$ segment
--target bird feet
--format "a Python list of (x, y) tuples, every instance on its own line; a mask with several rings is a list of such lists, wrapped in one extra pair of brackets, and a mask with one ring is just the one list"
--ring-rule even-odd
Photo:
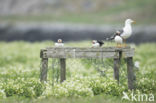
[(121, 44), (117, 44), (116, 48), (117, 47), (118, 48), (122, 48), (122, 45)]
[(124, 48), (128, 46), (125, 44), (117, 44), (117, 46), (115, 47), (120, 48)]
[(127, 44), (125, 43), (124, 42), (123, 47), (127, 47)]

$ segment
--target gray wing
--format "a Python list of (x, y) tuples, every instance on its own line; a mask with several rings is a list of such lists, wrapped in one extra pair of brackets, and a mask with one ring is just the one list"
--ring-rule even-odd
[(121, 35), (124, 31), (123, 30), (122, 28), (121, 30), (117, 30), (116, 33), (117, 34)]
[(97, 41), (100, 45), (100, 47), (105, 43), (101, 40), (97, 40)]
[(105, 39), (107, 40), (113, 40), (114, 39), (116, 35), (120, 35), (119, 36), (124, 32), (122, 28), (121, 30), (118, 30), (113, 34), (114, 35), (108, 38)]

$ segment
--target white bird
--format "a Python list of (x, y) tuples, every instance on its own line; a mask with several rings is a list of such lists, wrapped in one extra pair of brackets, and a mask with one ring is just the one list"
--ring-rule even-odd
[(123, 42), (123, 40), (121, 36), (117, 35), (116, 35), (114, 39), (117, 44), (117, 47), (121, 47), (121, 45)]
[(97, 40), (93, 40), (92, 43), (92, 47), (100, 47), (105, 43), (103, 41)]
[[(116, 41), (118, 48), (119, 46), (118, 45), (123, 43), (123, 40), (125, 42), (127, 38), (129, 38), (132, 34), (132, 28), (131, 24), (136, 22), (130, 19), (126, 19), (125, 24), (125, 25), (122, 30), (117, 30), (116, 33), (111, 37), (106, 39), (109, 40), (115, 40), (115, 43)], [(125, 43), (125, 45), (126, 45), (126, 44)]]
[(120, 33), (121, 36), (124, 40), (128, 38), (132, 35), (132, 28), (131, 24), (136, 22), (130, 19), (127, 19), (125, 22), (125, 26), (122, 31), (124, 31)]
[(63, 47), (64, 45), (64, 43), (62, 43), (62, 39), (58, 39), (57, 43), (55, 43), (55, 47)]

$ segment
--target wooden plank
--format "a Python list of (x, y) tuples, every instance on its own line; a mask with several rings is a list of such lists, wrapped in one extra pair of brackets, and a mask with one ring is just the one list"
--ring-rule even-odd
[(60, 48), (73, 49), (79, 48), (84, 49), (88, 48), (89, 49), (102, 49), (100, 48), (105, 49), (127, 49), (132, 48), (130, 46), (119, 48), (115, 47), (111, 46), (113, 47), (99, 47), (95, 48), (91, 47), (46, 47), (46, 49)]
[(43, 55), (46, 59), (46, 57), (51, 58), (118, 58), (118, 56), (119, 56), (117, 52), (113, 51), (115, 52), (108, 52), (94, 51), (77, 51), (74, 49), (67, 51), (69, 50), (62, 50), (54, 49), (52, 50), (48, 50), (43, 53), (45, 55)]
[(65, 79), (66, 81), (66, 59), (65, 58), (61, 58), (60, 61), (60, 80), (61, 84)]
[(66, 52), (62, 51), (58, 52), (52, 51), (48, 51), (45, 53), (45, 57), (54, 58), (118, 58), (118, 54), (115, 52), (76, 52), (78, 51), (73, 52), (69, 51), (71, 52)]
[(45, 49), (50, 50), (56, 50), (56, 49), (61, 51), (66, 50), (66, 51), (70, 51), (74, 49), (77, 51), (83, 51), (83, 52), (87, 51), (85, 52), (90, 51), (96, 51), (94, 52), (100, 51), (104, 52), (107, 51), (105, 52), (111, 51), (109, 52), (113, 51), (112, 52), (119, 50), (117, 51), (126, 51), (132, 48), (128, 47), (122, 48), (110, 47), (106, 47), (98, 48), (84, 47), (48, 47)]
[(124, 51), (122, 52), (123, 56), (123, 57), (127, 58), (128, 57), (133, 57), (134, 55), (134, 49), (130, 49), (126, 51)]
[(54, 47), (50, 47), (45, 50), (42, 50), (42, 52), (43, 52), (41, 57), (46, 58), (118, 58), (119, 55), (116, 53), (122, 51), (123, 53), (123, 57), (132, 57), (134, 54), (134, 49), (128, 48), (130, 47), (124, 48), (118, 48), (112, 47), (96, 48), (84, 48), (68, 47), (60, 47), (62, 48)]
[(127, 68), (128, 82), (128, 87), (130, 90), (134, 89), (134, 78), (135, 80), (134, 76), (133, 65), (133, 58), (132, 57), (128, 57), (127, 60)]
[(40, 81), (47, 81), (47, 77), (48, 65), (48, 58), (42, 58), (41, 62), (41, 66), (40, 77)]

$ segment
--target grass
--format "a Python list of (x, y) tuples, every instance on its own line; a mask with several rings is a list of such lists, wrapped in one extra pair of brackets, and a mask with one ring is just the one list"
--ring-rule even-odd
[[(0, 87), (0, 102), (5, 103), (11, 103), (9, 102), (16, 103), (26, 103), (30, 102), (35, 103), (44, 103), (57, 102), (61, 103), (66, 102), (73, 103), (71, 102), (80, 103), (78, 102), (92, 103), (96, 102), (100, 103), (107, 102), (112, 103), (129, 102), (129, 101), (121, 101), (122, 93), (121, 91), (127, 91), (126, 67), (125, 63), (126, 62), (122, 61), (122, 65), (120, 70), (121, 76), (120, 81), (121, 85), (117, 87), (116, 83), (108, 79), (113, 78), (113, 71), (112, 67), (113, 65), (111, 60), (105, 61), (105, 66), (103, 67), (99, 66), (101, 65), (99, 62), (98, 67), (102, 68), (106, 71), (106, 75), (103, 77), (100, 76), (99, 72), (97, 72), (95, 64), (93, 64), (97, 61), (93, 61), (81, 59), (67, 59), (67, 81), (62, 84), (56, 83), (54, 87), (51, 86), (52, 77), (53, 77), (50, 60), (48, 76), (48, 86), (44, 86), (47, 88), (55, 88), (56, 91), (51, 90), (46, 90), (40, 86), (42, 85), (37, 81), (39, 80), (40, 62), (39, 53), (41, 48), (44, 48), (48, 46), (53, 46), (53, 42), (48, 41), (46, 42), (38, 42), (32, 43), (19, 41), (17, 42), (0, 42), (0, 82), (1, 80)], [(136, 45), (130, 45), (135, 48), (134, 62), (139, 60), (140, 64), (140, 68), (139, 70), (135, 68), (136, 75), (137, 81), (137, 85), (136, 89), (143, 93), (148, 93), (146, 94), (153, 93), (155, 96), (156, 90), (155, 86), (156, 78), (156, 74), (155, 70), (156, 66), (155, 61), (156, 63), (156, 53), (155, 55), (156, 50), (155, 43), (145, 43), (147, 44)], [(71, 42), (65, 44), (67, 46), (89, 47), (91, 43), (88, 41), (83, 41), (75, 43)], [(32, 89), (31, 91), (32, 86), (37, 86), (33, 89), (39, 89), (35, 92), (41, 93), (40, 96), (36, 96)], [(4, 97), (2, 90), (10, 96)], [(87, 95), (93, 95), (87, 93), (95, 93), (98, 95), (90, 96), (84, 96)], [(110, 43), (106, 43), (105, 46), (115, 45)], [(90, 83), (92, 90), (87, 90)], [(68, 93), (63, 93), (64, 89), (67, 89)], [(54, 93), (62, 97), (57, 97)], [(47, 92), (43, 93), (42, 94), (42, 90)], [(81, 87), (77, 91), (77, 87)], [(101, 81), (100, 84), (97, 79)], [(69, 85), (72, 83), (73, 87)], [(70, 88), (66, 88), (67, 85)], [(25, 92), (21, 92), (22, 89)], [(109, 89), (112, 91), (107, 91)]]
[(96, 96), (92, 98), (72, 98), (74, 97), (70, 98), (48, 98), (40, 100), (41, 99), (37, 100), (35, 99), (31, 100), (27, 98), (17, 97), (12, 97), (8, 98), (5, 100), (0, 100), (0, 102), (11, 103), (9, 102), (16, 103), (24, 103), (22, 102), (27, 103), (74, 103), (72, 102), (77, 103), (96, 103), (94, 102), (99, 103), (122, 103), (120, 102), (125, 103), (131, 103), (127, 101), (121, 101), (121, 100), (120, 98), (104, 95), (98, 95), (100, 96)]

